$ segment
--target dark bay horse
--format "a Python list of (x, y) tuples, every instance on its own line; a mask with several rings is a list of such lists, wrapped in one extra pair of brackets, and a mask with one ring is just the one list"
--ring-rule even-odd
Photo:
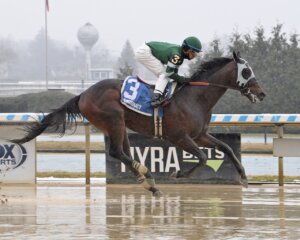
[[(170, 103), (164, 108), (163, 127), (163, 138), (183, 150), (194, 155), (199, 159), (199, 163), (186, 172), (176, 172), (171, 175), (176, 178), (190, 177), (196, 169), (205, 166), (208, 157), (198, 146), (212, 148), (216, 147), (229, 156), (241, 177), (241, 184), (247, 187), (247, 179), (244, 168), (228, 145), (210, 135), (207, 131), (208, 129), (213, 108), (228, 88), (239, 90), (253, 102), (258, 98), (261, 102), (266, 95), (259, 85), (249, 64), (233, 51), (233, 58), (217, 58), (201, 64), (199, 69), (192, 77), (192, 82), (184, 87), (174, 95)], [(11, 141), (15, 143), (20, 144), (30, 141), (39, 135), (48, 127), (55, 127), (64, 133), (67, 124), (73, 124), (76, 117), (83, 117), (110, 138), (109, 155), (123, 162), (134, 174), (139, 182), (156, 196), (161, 195), (149, 170), (143, 165), (133, 159), (130, 154), (130, 145), (127, 134), (126, 128), (148, 136), (154, 136), (154, 124), (152, 118), (133, 111), (123, 106), (120, 102), (120, 91), (123, 81), (115, 79), (108, 79), (97, 83), (79, 95), (71, 99), (59, 108), (44, 117), (43, 121), (27, 126), (27, 134), (24, 138)]]

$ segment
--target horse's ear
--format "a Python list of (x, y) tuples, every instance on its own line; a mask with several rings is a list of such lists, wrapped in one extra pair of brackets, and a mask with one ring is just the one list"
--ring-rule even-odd
[(237, 52), (233, 51), (233, 58), (235, 62), (238, 62), (238, 58), (236, 53)]
[(233, 51), (233, 58), (235, 62), (240, 63), (241, 62), (240, 59), (240, 53), (238, 50), (237, 52)]

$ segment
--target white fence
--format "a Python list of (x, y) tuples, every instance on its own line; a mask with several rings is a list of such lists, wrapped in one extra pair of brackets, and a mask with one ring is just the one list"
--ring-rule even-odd
[[(300, 114), (213, 114), (211, 118), (211, 125), (214, 126), (257, 126), (271, 126), (288, 125), (286, 126), (299, 125), (300, 123)], [(21, 123), (34, 122), (38, 119), (43, 117), (43, 115), (39, 113), (0, 113), (0, 123)]]

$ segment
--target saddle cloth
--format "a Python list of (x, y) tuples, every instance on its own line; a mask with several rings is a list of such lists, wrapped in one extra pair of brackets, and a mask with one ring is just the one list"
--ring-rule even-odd
[[(148, 84), (139, 79), (137, 76), (128, 76), (124, 81), (121, 90), (121, 97), (120, 102), (128, 108), (132, 110), (147, 116), (153, 116), (154, 112), (154, 108), (150, 105), (152, 98), (153, 94), (153, 90), (151, 89), (151, 85)], [(167, 86), (166, 97), (169, 97), (171, 94), (172, 83), (170, 81)], [(163, 116), (163, 107), (159, 106), (158, 109), (158, 116), (161, 117)]]

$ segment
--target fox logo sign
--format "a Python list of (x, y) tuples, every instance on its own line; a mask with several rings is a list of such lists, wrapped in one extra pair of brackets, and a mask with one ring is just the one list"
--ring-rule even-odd
[(15, 169), (19, 167), (26, 161), (27, 157), (27, 152), (25, 148), (21, 145), (14, 144), (8, 143), (3, 143), (1, 144), (0, 145), (0, 169), (1, 171)]

